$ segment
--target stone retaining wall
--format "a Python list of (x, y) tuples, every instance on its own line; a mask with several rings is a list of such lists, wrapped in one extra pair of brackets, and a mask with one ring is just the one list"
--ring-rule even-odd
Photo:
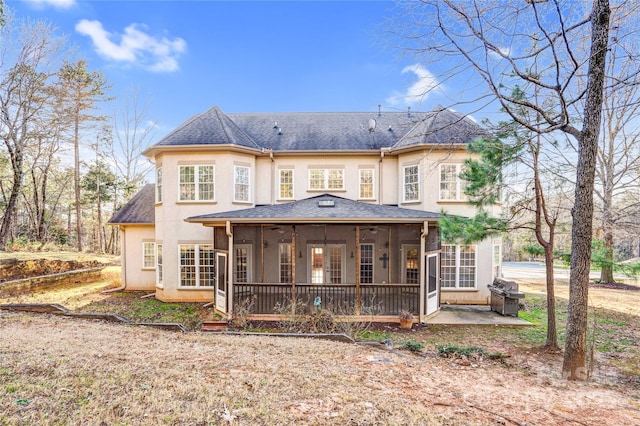
[(41, 289), (64, 285), (85, 283), (94, 281), (98, 281), (101, 277), (101, 273), (105, 266), (100, 267), (76, 270), (47, 275), (27, 278), (0, 283), (0, 297), (14, 296), (22, 293), (26, 293)]

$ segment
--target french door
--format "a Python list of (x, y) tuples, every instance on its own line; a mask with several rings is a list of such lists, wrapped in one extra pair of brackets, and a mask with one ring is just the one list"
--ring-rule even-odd
[(344, 282), (345, 266), (345, 259), (344, 255), (345, 251), (344, 245), (313, 245), (309, 247), (309, 275), (311, 284), (339, 284)]

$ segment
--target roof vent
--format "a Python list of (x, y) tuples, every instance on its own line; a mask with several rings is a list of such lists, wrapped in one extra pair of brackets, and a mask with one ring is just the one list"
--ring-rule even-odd
[(278, 128), (278, 122), (276, 121), (275, 120), (273, 128), (276, 129)]
[(407, 115), (408, 118), (411, 118), (411, 106), (408, 106)]
[(318, 202), (318, 206), (321, 207), (334, 207), (335, 205), (334, 200), (319, 200)]

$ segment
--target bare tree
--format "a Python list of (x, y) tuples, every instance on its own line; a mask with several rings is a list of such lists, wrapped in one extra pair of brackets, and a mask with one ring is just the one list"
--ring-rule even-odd
[(0, 250), (5, 250), (23, 183), (25, 151), (30, 144), (38, 143), (38, 126), (47, 106), (47, 87), (53, 74), (54, 62), (63, 44), (63, 40), (57, 36), (49, 24), (42, 22), (18, 22), (8, 18), (5, 26), (0, 29), (0, 137), (7, 152), (12, 171), (10, 192), (4, 212), (0, 229)]
[[(591, 254), (595, 165), (601, 119), (606, 58), (609, 45), (609, 21), (611, 10), (608, 0), (594, 0), (590, 10), (585, 3), (565, 3), (560, 0), (509, 2), (455, 2), (451, 0), (423, 0), (409, 16), (413, 20), (407, 34), (402, 34), (404, 45), (434, 64), (446, 64), (446, 71), (439, 76), (439, 81), (448, 82), (455, 78), (475, 76), (483, 83), (474, 89), (485, 88), (475, 100), (487, 103), (497, 101), (503, 111), (524, 128), (536, 134), (564, 133), (577, 140), (578, 152), (573, 218), (569, 310), (563, 372), (569, 380), (581, 380), (587, 378), (586, 345), (589, 270)], [(515, 86), (519, 86), (526, 92), (537, 92), (537, 100), (513, 97)], [(637, 81), (637, 73), (618, 76), (617, 86)], [(625, 45), (630, 55), (636, 55), (631, 40), (623, 36), (614, 41)], [(526, 120), (519, 111), (526, 108), (536, 120)], [(629, 28), (621, 34), (630, 34)]]
[(82, 218), (80, 200), (80, 141), (82, 126), (105, 120), (104, 116), (91, 114), (91, 111), (95, 109), (98, 103), (111, 100), (105, 93), (111, 88), (101, 73), (96, 71), (92, 72), (88, 70), (86, 61), (80, 60), (74, 63), (65, 63), (61, 69), (58, 76), (60, 93), (65, 95), (65, 102), (64, 111), (72, 119), (75, 173), (74, 179), (75, 199), (77, 245), (78, 251), (82, 251)]
[(143, 161), (141, 153), (150, 145), (156, 133), (156, 123), (149, 121), (148, 114), (151, 99), (140, 100), (139, 89), (131, 89), (132, 94), (131, 98), (126, 100), (122, 107), (113, 118), (113, 125), (111, 149), (111, 155), (118, 177), (122, 180), (125, 199), (130, 198), (138, 189), (151, 169), (151, 164)]

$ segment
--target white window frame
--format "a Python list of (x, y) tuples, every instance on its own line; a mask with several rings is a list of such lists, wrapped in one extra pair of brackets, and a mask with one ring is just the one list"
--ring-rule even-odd
[(161, 288), (163, 287), (164, 270), (163, 267), (163, 244), (159, 243), (156, 246), (156, 285)]
[[(360, 275), (360, 284), (373, 284), (375, 281), (375, 247), (374, 243), (360, 243), (360, 269), (359, 273)], [(370, 247), (371, 256), (370, 263), (363, 263), (362, 250), (363, 247)], [(369, 266), (371, 269), (371, 281), (366, 283), (363, 279), (363, 273), (362, 266)]]
[[(233, 260), (234, 264), (234, 273), (233, 282), (249, 283), (253, 282), (252, 271), (253, 270), (252, 263), (252, 244), (234, 244), (234, 256)], [(245, 249), (247, 254), (246, 265), (246, 281), (239, 281), (237, 276), (238, 274), (238, 265), (237, 250), (240, 249)]]
[(162, 167), (158, 167), (156, 170), (156, 203), (162, 203)]
[[(178, 196), (179, 202), (214, 202), (216, 193), (215, 165), (211, 164), (201, 164), (199, 165), (180, 165), (178, 172)], [(182, 182), (181, 178), (183, 174), (182, 170), (188, 167), (192, 167), (194, 170), (194, 182)], [(200, 182), (200, 168), (211, 167), (212, 182)], [(183, 198), (182, 192), (181, 190), (182, 186), (187, 184), (193, 184), (194, 190), (194, 199)], [(201, 198), (200, 186), (205, 185), (212, 185), (212, 194), (210, 198)]]
[[(178, 244), (178, 289), (214, 289), (215, 285), (213, 283), (210, 285), (200, 285), (201, 271), (202, 267), (213, 267), (215, 264), (215, 256), (213, 257), (211, 265), (202, 265), (200, 261), (200, 253), (201, 247), (209, 247), (210, 251), (214, 249), (212, 244)], [(195, 285), (183, 285), (182, 277), (183, 267), (181, 255), (182, 247), (192, 247), (194, 251), (194, 263)]]
[[(372, 168), (361, 168), (358, 173), (359, 175), (359, 199), (366, 200), (371, 200), (375, 199), (375, 170)], [(370, 185), (371, 189), (371, 194), (368, 196), (363, 194), (363, 187), (366, 185)], [(363, 176), (364, 172), (370, 173), (370, 182), (364, 182), (363, 179), (366, 176)]]
[[(421, 184), (420, 179), (420, 168), (418, 164), (411, 165), (403, 166), (402, 184), (403, 182), (403, 202), (416, 202), (420, 201)], [(412, 176), (415, 175), (415, 181), (407, 182), (408, 174), (408, 169), (416, 169), (415, 173), (411, 173)], [(408, 198), (408, 188), (415, 185), (416, 190), (413, 198)]]
[[(438, 193), (439, 201), (466, 201), (466, 197), (464, 193), (464, 181), (460, 178), (460, 174), (464, 165), (461, 163), (443, 163), (439, 165), (439, 180)], [(455, 182), (443, 181), (443, 167), (455, 167)], [(445, 193), (443, 186), (445, 184), (452, 184), (452, 182), (455, 186), (455, 196), (453, 197), (446, 198), (442, 195)]]
[[(444, 255), (447, 248), (455, 247), (454, 265), (443, 265), (441, 260), (440, 270), (441, 276), (441, 288), (444, 290), (477, 290), (478, 280), (477, 282), (478, 264), (478, 249), (477, 245), (467, 245), (469, 246), (462, 245), (442, 244), (442, 250), (441, 259), (445, 261), (446, 257)], [(474, 286), (461, 286), (460, 282), (461, 274), (461, 269), (464, 267), (471, 267), (468, 265), (462, 265), (462, 248), (473, 248), (473, 266), (474, 272), (473, 276)], [(447, 280), (445, 279), (443, 274), (452, 267), (455, 267), (455, 281), (454, 286), (447, 286)]]
[[(292, 275), (293, 261), (292, 244), (290, 243), (279, 243), (278, 260), (279, 270), (279, 283), (288, 284), (292, 282)], [(284, 263), (282, 258), (283, 250), (289, 255), (288, 263)], [(287, 267), (288, 272), (289, 272), (287, 280), (283, 280), (283, 267)]]
[[(156, 247), (155, 242), (143, 242), (142, 249), (142, 270), (154, 270), (156, 267)], [(148, 250), (149, 246), (151, 249), (150, 253)]]
[[(308, 191), (344, 191), (345, 185), (345, 177), (344, 168), (312, 168), (308, 170)], [(330, 176), (332, 172), (338, 172), (340, 175), (341, 187), (331, 187), (330, 183), (332, 180)], [(322, 172), (322, 179), (312, 179), (312, 175), (316, 172)], [(311, 182), (321, 182), (321, 186), (314, 186)], [(333, 181), (337, 181), (334, 178)]]
[[(251, 171), (250, 167), (246, 166), (238, 165), (234, 165), (234, 202), (250, 202), (251, 198), (250, 184), (251, 180)], [(244, 192), (244, 198), (238, 196), (243, 194), (241, 193)], [(239, 174), (240, 171), (243, 171), (243, 175)], [(239, 190), (244, 189), (244, 191)]]
[[(295, 195), (294, 187), (295, 177), (295, 173), (294, 169), (289, 168), (283, 169), (279, 169), (279, 182), (278, 193), (279, 199), (283, 200), (287, 200), (294, 199), (294, 193)], [(290, 172), (290, 182), (283, 182), (283, 172)], [(283, 195), (283, 188), (286, 186), (290, 187), (290, 195)]]

